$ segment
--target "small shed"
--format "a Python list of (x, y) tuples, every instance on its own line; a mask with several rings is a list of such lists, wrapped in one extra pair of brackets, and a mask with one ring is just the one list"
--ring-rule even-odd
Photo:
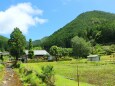
[(100, 56), (98, 55), (89, 55), (88, 57), (87, 55), (87, 60), (90, 61), (100, 61)]

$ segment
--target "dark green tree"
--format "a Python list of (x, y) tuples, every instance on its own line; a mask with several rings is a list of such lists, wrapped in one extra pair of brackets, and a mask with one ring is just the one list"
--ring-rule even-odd
[(89, 56), (89, 54), (91, 51), (91, 46), (90, 42), (86, 42), (84, 39), (77, 36), (73, 37), (75, 38), (72, 38), (71, 42), (72, 41), (73, 52), (75, 56), (80, 57), (86, 57), (88, 54)]
[(63, 57), (67, 56), (71, 56), (72, 54), (72, 48), (62, 48), (62, 56), (65, 56)]
[(19, 28), (15, 27), (17, 28), (14, 28), (14, 30), (10, 35), (10, 39), (8, 41), (9, 50), (10, 54), (16, 58), (16, 63), (18, 59), (18, 58), (25, 53), (23, 52), (26, 46), (26, 39), (24, 35), (22, 33)]
[(34, 56), (33, 48), (32, 39), (29, 39), (29, 49), (28, 56), (31, 60)]
[(34, 55), (34, 51), (33, 50), (29, 50), (28, 53), (28, 58), (33, 59)]
[(33, 48), (32, 39), (29, 39), (29, 50), (32, 50)]

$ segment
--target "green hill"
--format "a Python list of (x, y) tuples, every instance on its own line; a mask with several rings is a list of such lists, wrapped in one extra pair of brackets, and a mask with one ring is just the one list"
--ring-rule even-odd
[(47, 39), (43, 44), (46, 49), (52, 47), (50, 46), (55, 45), (63, 47), (71, 47), (71, 38), (72, 38), (77, 35), (80, 37), (82, 37), (86, 40), (88, 41), (92, 41), (93, 39), (93, 42), (104, 44), (107, 43), (114, 43), (115, 41), (115, 14), (101, 11), (88, 11), (90, 12), (86, 12), (81, 14), (72, 21), (63, 27), (59, 29), (59, 30), (55, 32), (50, 36)]

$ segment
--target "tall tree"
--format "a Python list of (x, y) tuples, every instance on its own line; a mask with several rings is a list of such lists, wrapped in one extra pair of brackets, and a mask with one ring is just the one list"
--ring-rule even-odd
[(28, 57), (32, 59), (34, 56), (33, 48), (32, 39), (29, 39), (29, 45), (28, 49), (29, 47)]
[(32, 43), (32, 39), (29, 39), (29, 50), (32, 50), (33, 46)]
[(15, 27), (17, 28), (14, 28), (14, 30), (10, 35), (10, 39), (8, 41), (9, 51), (12, 56), (16, 57), (16, 62), (20, 56), (23, 55), (24, 52), (22, 51), (25, 49), (26, 45), (26, 39), (24, 35), (22, 33), (19, 28)]

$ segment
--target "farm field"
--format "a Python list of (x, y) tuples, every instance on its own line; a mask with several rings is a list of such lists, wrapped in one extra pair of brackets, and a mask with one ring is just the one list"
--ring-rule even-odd
[(29, 63), (21, 64), (21, 66), (23, 66), (27, 68), (28, 69), (30, 69), (39, 73), (41, 73), (41, 68), (42, 66), (51, 65), (54, 67), (55, 77), (56, 80), (55, 81), (56, 86), (76, 86), (77, 84), (77, 67), (78, 65), (78, 69), (80, 84), (79, 82), (80, 86), (113, 86), (115, 83), (115, 76), (114, 78), (115, 74), (115, 64), (111, 61), (110, 63), (107, 58), (110, 58), (107, 56), (103, 56), (102, 59), (102, 61), (98, 62), (89, 62), (85, 59), (77, 60), (67, 61), (51, 62), (47, 62), (33, 63)]

